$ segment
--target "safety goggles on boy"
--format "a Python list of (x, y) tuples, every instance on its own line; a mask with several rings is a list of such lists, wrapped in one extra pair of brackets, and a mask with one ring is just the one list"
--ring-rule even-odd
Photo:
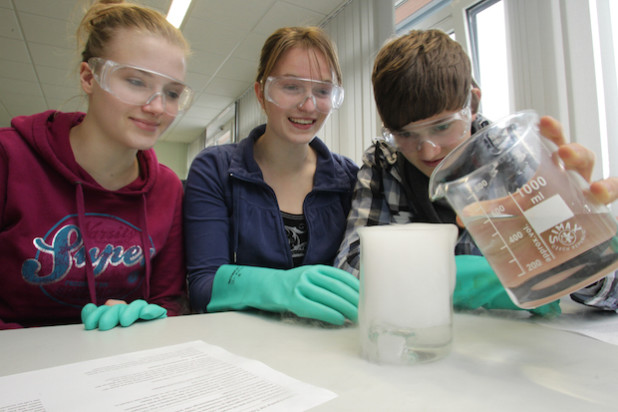
[(308, 99), (311, 99), (316, 110), (322, 113), (327, 114), (341, 106), (344, 98), (344, 92), (343, 87), (334, 84), (330, 82), (314, 80), (289, 76), (275, 77), (271, 76), (266, 79), (264, 86), (264, 95), (267, 100), (284, 109), (301, 108), (306, 104)]
[(160, 96), (164, 110), (168, 114), (174, 116), (188, 109), (192, 103), (193, 95), (192, 89), (182, 82), (169, 76), (150, 70), (136, 66), (121, 64), (110, 60), (97, 57), (88, 59), (88, 64), (97, 82), (101, 88), (125, 103), (141, 106), (151, 103), (157, 96)]
[(422, 147), (425, 142), (434, 147), (450, 147), (460, 143), (470, 129), (471, 123), (471, 111), (468, 104), (463, 109), (455, 113), (436, 119), (420, 122), (396, 131), (392, 131), (386, 128), (382, 130), (384, 138), (396, 144), (402, 149), (421, 151)]

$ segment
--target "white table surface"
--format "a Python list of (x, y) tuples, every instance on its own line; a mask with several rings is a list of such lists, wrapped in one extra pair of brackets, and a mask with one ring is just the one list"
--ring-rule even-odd
[(542, 326), (529, 320), (515, 318), (511, 315), (479, 313), (454, 315), (454, 348), (447, 358), (431, 363), (412, 366), (386, 366), (373, 364), (360, 357), (358, 326), (326, 327), (316, 323), (301, 322), (263, 313), (228, 312), (216, 314), (192, 315), (141, 323), (104, 332), (83, 330), (83, 325), (73, 325), (0, 331), (0, 376), (196, 340), (220, 346), (235, 354), (261, 361), (272, 368), (297, 379), (336, 392), (338, 397), (314, 409), (328, 411), (575, 411), (618, 410), (618, 346), (575, 333)]

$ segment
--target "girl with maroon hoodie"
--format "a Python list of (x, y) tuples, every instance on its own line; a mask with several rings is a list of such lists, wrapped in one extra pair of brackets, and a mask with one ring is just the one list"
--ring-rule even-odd
[(186, 300), (185, 272), (181, 215), (183, 190), (180, 180), (170, 169), (158, 163), (152, 147), (178, 113), (189, 108), (193, 91), (183, 83), (189, 46), (179, 30), (170, 25), (159, 12), (120, 1), (107, 0), (95, 3), (86, 13), (77, 31), (83, 49), (79, 72), (80, 84), (88, 99), (87, 113), (65, 113), (54, 111), (13, 118), (12, 127), (0, 129), (0, 329), (72, 323), (84, 322), (86, 329), (108, 329), (120, 324), (126, 327), (139, 319), (150, 319), (183, 313)]

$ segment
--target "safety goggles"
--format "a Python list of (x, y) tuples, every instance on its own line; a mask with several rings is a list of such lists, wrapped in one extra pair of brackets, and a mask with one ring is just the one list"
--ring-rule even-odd
[(396, 144), (403, 150), (410, 150), (421, 151), (424, 142), (434, 147), (450, 147), (460, 143), (470, 129), (471, 121), (471, 111), (468, 104), (463, 109), (455, 113), (434, 120), (420, 122), (403, 128), (397, 131), (392, 131), (386, 128), (382, 130), (384, 138)]
[(156, 97), (160, 95), (164, 111), (168, 114), (174, 116), (185, 111), (190, 107), (193, 97), (193, 92), (191, 88), (182, 82), (169, 76), (150, 70), (136, 66), (121, 64), (110, 60), (97, 57), (88, 59), (88, 64), (97, 82), (101, 88), (125, 103), (141, 106), (151, 103)]
[(344, 98), (344, 90), (341, 86), (328, 82), (288, 76), (275, 77), (271, 76), (266, 79), (264, 86), (265, 99), (284, 109), (301, 108), (307, 109), (307, 101), (311, 100), (316, 110), (322, 113), (327, 114), (341, 106)]

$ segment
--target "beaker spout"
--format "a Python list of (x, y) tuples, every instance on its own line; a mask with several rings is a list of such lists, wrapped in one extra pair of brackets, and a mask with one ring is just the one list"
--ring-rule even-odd
[(432, 179), (430, 179), (429, 187), (428, 189), (429, 197), (432, 202), (438, 199), (442, 198), (446, 196), (446, 184), (444, 183), (437, 183)]

